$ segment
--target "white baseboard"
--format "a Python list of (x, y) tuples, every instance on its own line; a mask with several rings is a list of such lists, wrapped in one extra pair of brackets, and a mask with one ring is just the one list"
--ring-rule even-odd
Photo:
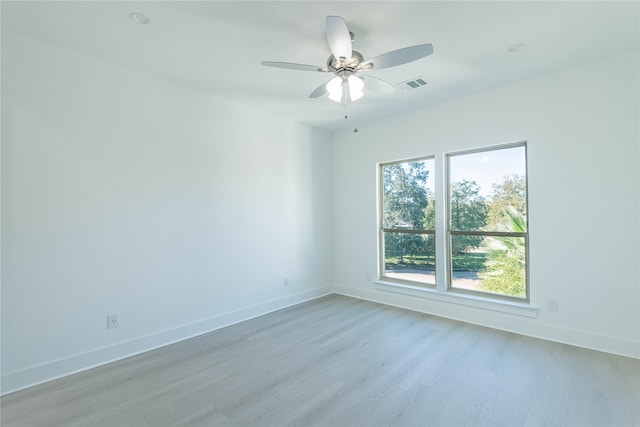
[(272, 312), (307, 301), (331, 294), (332, 288), (327, 286), (269, 301), (216, 316), (194, 323), (181, 326), (124, 342), (93, 350), (22, 370), (2, 374), (0, 396), (109, 363), (187, 339)]
[(456, 315), (453, 311), (447, 311), (446, 304), (430, 301), (413, 296), (387, 292), (376, 289), (365, 289), (347, 286), (333, 286), (333, 292), (338, 294), (433, 315), (500, 330), (541, 339), (638, 359), (640, 359), (640, 342), (617, 337), (598, 334), (587, 331), (560, 327), (543, 323), (533, 319), (526, 319), (519, 316), (511, 316), (507, 318), (503, 315), (487, 314), (481, 313), (482, 309), (465, 309), (469, 316)]
[(294, 305), (334, 293), (451, 319), (518, 334), (605, 352), (640, 359), (640, 344), (634, 341), (539, 323), (529, 319), (530, 327), (518, 328), (513, 319), (506, 326), (504, 316), (496, 316), (494, 321), (482, 321), (472, 318), (464, 318), (426, 307), (420, 298), (396, 294), (391, 299), (389, 293), (374, 289), (366, 289), (344, 286), (327, 286), (277, 299), (223, 314), (198, 322), (163, 331), (136, 339), (93, 350), (22, 370), (2, 374), (0, 396), (109, 363), (187, 339)]

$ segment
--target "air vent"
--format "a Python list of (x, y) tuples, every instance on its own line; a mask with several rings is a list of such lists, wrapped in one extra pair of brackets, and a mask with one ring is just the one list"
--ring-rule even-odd
[(427, 83), (422, 76), (420, 76), (410, 80), (400, 83), (397, 85), (400, 89), (405, 90), (410, 90), (417, 89), (419, 88), (427, 85)]

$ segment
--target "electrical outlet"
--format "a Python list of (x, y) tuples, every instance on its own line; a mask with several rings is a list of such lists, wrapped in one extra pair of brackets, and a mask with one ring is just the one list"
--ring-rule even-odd
[(370, 272), (366, 272), (365, 276), (365, 280), (368, 282), (371, 282), (372, 281), (372, 277)]
[(284, 277), (283, 282), (284, 287), (289, 287), (290, 283), (288, 278), (286, 277)]
[(119, 325), (119, 315), (117, 314), (109, 314), (107, 317), (107, 327), (108, 329), (117, 328)]
[(558, 301), (559, 300), (550, 298), (548, 299), (547, 300), (547, 310), (550, 312), (557, 312), (558, 310)]

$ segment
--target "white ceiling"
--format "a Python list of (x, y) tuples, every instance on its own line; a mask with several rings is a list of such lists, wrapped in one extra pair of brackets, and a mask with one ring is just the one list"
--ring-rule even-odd
[[(531, 1), (392, 1), (283, 1), (142, 1), (53, 1), (35, 2), (2, 0), (2, 28), (31, 36), (118, 64), (151, 74), (246, 105), (330, 130), (340, 129), (367, 121), (436, 103), (555, 70), (639, 49), (640, 4), (636, 1)], [(355, 36), (354, 47), (367, 58), (410, 45), (432, 42), (435, 54), (412, 63), (370, 73), (395, 85), (421, 75), (429, 84), (416, 90), (400, 90), (385, 96), (369, 94), (345, 109), (326, 98), (308, 99), (311, 90), (330, 78), (329, 74), (261, 67), (261, 60), (282, 61), (324, 66), (330, 53), (324, 33), (325, 15), (342, 15)], [(151, 21), (150, 25), (137, 24), (128, 19), (131, 12), (145, 13)], [(524, 42), (524, 49), (509, 53), (509, 46)]]

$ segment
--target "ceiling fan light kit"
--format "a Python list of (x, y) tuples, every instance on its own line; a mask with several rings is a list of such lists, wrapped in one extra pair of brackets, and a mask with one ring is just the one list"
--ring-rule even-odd
[(340, 103), (345, 103), (346, 105), (347, 100), (354, 101), (360, 99), (363, 95), (364, 83), (362, 79), (354, 75), (351, 75), (346, 78), (342, 77), (335, 77), (331, 80), (325, 86), (331, 100)]
[(392, 67), (400, 65), (420, 59), (433, 53), (433, 48), (431, 44), (422, 44), (391, 51), (368, 60), (359, 52), (352, 50), (353, 33), (350, 32), (343, 18), (336, 16), (326, 16), (325, 30), (331, 54), (327, 60), (326, 68), (311, 65), (269, 61), (262, 61), (262, 65), (280, 68), (307, 71), (334, 73), (335, 77), (321, 85), (311, 92), (309, 98), (317, 98), (324, 95), (328, 95), (329, 99), (344, 105), (349, 101), (355, 101), (363, 97), (365, 90), (384, 94), (393, 92), (395, 87), (382, 79), (359, 73), (366, 71)]

